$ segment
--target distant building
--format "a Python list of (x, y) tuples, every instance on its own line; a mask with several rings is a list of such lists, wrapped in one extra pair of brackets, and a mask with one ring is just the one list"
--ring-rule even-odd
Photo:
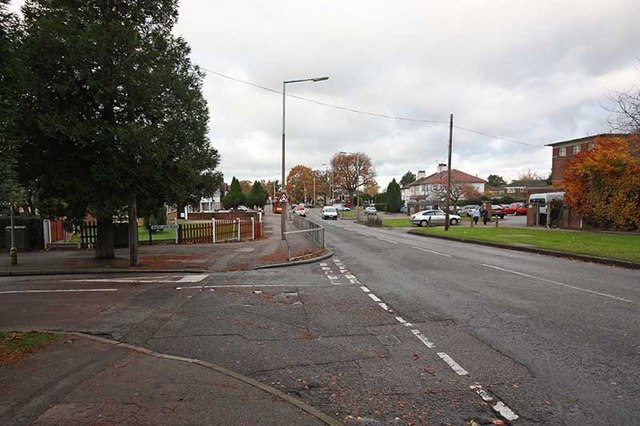
[[(447, 179), (447, 168), (446, 164), (439, 164), (437, 172), (426, 177), (425, 170), (421, 170), (416, 174), (417, 179), (403, 188), (403, 194), (405, 201), (416, 201), (433, 199), (443, 192), (443, 185), (446, 185)], [(451, 186), (460, 186), (464, 185), (474, 189), (480, 193), (484, 193), (487, 181), (480, 178), (452, 168), (451, 173)]]
[(550, 189), (550, 185), (548, 184), (546, 179), (535, 179), (533, 180), (519, 180), (513, 181), (509, 184), (505, 186), (505, 191), (507, 195), (517, 198), (520, 197), (524, 198), (533, 191), (536, 191), (542, 189)]
[(612, 138), (621, 137), (626, 138), (632, 136), (628, 134), (610, 133), (601, 134), (547, 144), (546, 146), (552, 147), (552, 186), (556, 188), (561, 188), (564, 173), (567, 161), (572, 158), (581, 151), (595, 147), (596, 142), (596, 138)]

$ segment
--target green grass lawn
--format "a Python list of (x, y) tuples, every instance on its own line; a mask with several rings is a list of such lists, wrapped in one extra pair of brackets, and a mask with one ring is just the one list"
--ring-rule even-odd
[(356, 218), (357, 216), (357, 212), (354, 210), (350, 210), (352, 211), (340, 211), (339, 213), (339, 217), (342, 218)]
[[(164, 229), (160, 230), (154, 232), (152, 236), (152, 241), (169, 240), (175, 240), (175, 234), (176, 230), (172, 229)], [(149, 241), (149, 232), (146, 227), (142, 226), (143, 227), (138, 227), (138, 241)]]
[(393, 218), (383, 219), (383, 226), (388, 227), (409, 227), (413, 226), (410, 222), (408, 217), (406, 218)]
[(44, 332), (35, 332), (37, 331), (25, 332), (10, 331), (8, 332), (0, 331), (0, 366), (8, 364), (15, 361), (29, 353), (34, 351), (50, 342), (54, 341), (62, 337), (62, 335)]
[(640, 262), (640, 235), (599, 233), (580, 231), (569, 231), (525, 228), (491, 227), (452, 226), (446, 232), (443, 227), (433, 227), (416, 229), (412, 232), (453, 237), (464, 239), (483, 241), (555, 250), (569, 253), (582, 254), (600, 257), (624, 260), (635, 262)]

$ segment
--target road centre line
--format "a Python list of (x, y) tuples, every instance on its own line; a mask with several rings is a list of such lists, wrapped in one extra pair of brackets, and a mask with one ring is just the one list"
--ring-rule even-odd
[(617, 296), (586, 289), (555, 281), (542, 278), (516, 271), (499, 267), (494, 265), (482, 264), (483, 266), (504, 272), (506, 272), (525, 277), (560, 286), (600, 296), (617, 300), (629, 303), (633, 303), (632, 300), (625, 299)]
[(381, 302), (381, 298), (380, 300), (375, 294), (371, 293), (369, 293), (368, 296), (373, 300), (376, 302)]
[(391, 240), (390, 240), (379, 237), (376, 238), (379, 240), (383, 241), (394, 244), (398, 245), (397, 244), (399, 243)]
[(468, 372), (452, 359), (450, 356), (443, 352), (438, 352), (437, 355), (442, 359), (459, 375), (468, 375)]
[(442, 253), (435, 251), (426, 249), (419, 247), (411, 247), (414, 249), (420, 250), (426, 252), (438, 255), (445, 257), (451, 257), (453, 256), (443, 253)]
[[(507, 420), (512, 421), (516, 420), (520, 417), (514, 412), (500, 400), (494, 397), (487, 391), (483, 389), (481, 385), (476, 383), (475, 385), (470, 386), (470, 389), (475, 390), (478, 395), (486, 402), (492, 404), (492, 408)], [(494, 405), (493, 403), (494, 399), (498, 401)]]
[(14, 294), (37, 293), (61, 293), (84, 292), (117, 292), (118, 289), (107, 288), (109, 289), (60, 289), (38, 290), (26, 290), (4, 291), (0, 291), (0, 294)]

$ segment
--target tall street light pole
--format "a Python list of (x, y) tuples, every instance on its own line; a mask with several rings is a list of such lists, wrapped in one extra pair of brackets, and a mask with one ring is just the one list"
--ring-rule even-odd
[[(283, 193), (286, 191), (285, 182), (285, 157), (286, 123), (286, 86), (287, 84), (303, 82), (316, 82), (328, 80), (330, 77), (318, 77), (314, 78), (293, 80), (287, 80), (283, 81), (283, 88), (282, 92), (283, 96), (282, 111), (282, 169), (281, 174)], [(281, 214), (281, 239), (285, 240), (286, 224), (287, 203), (283, 203), (283, 206)]]

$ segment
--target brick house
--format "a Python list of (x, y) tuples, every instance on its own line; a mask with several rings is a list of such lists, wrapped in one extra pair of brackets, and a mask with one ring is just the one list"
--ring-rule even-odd
[(564, 173), (567, 161), (575, 156), (579, 152), (584, 150), (593, 148), (596, 142), (596, 138), (605, 138), (628, 137), (631, 135), (616, 133), (605, 133), (564, 141), (557, 142), (545, 145), (552, 147), (552, 186), (556, 188), (561, 188)]

